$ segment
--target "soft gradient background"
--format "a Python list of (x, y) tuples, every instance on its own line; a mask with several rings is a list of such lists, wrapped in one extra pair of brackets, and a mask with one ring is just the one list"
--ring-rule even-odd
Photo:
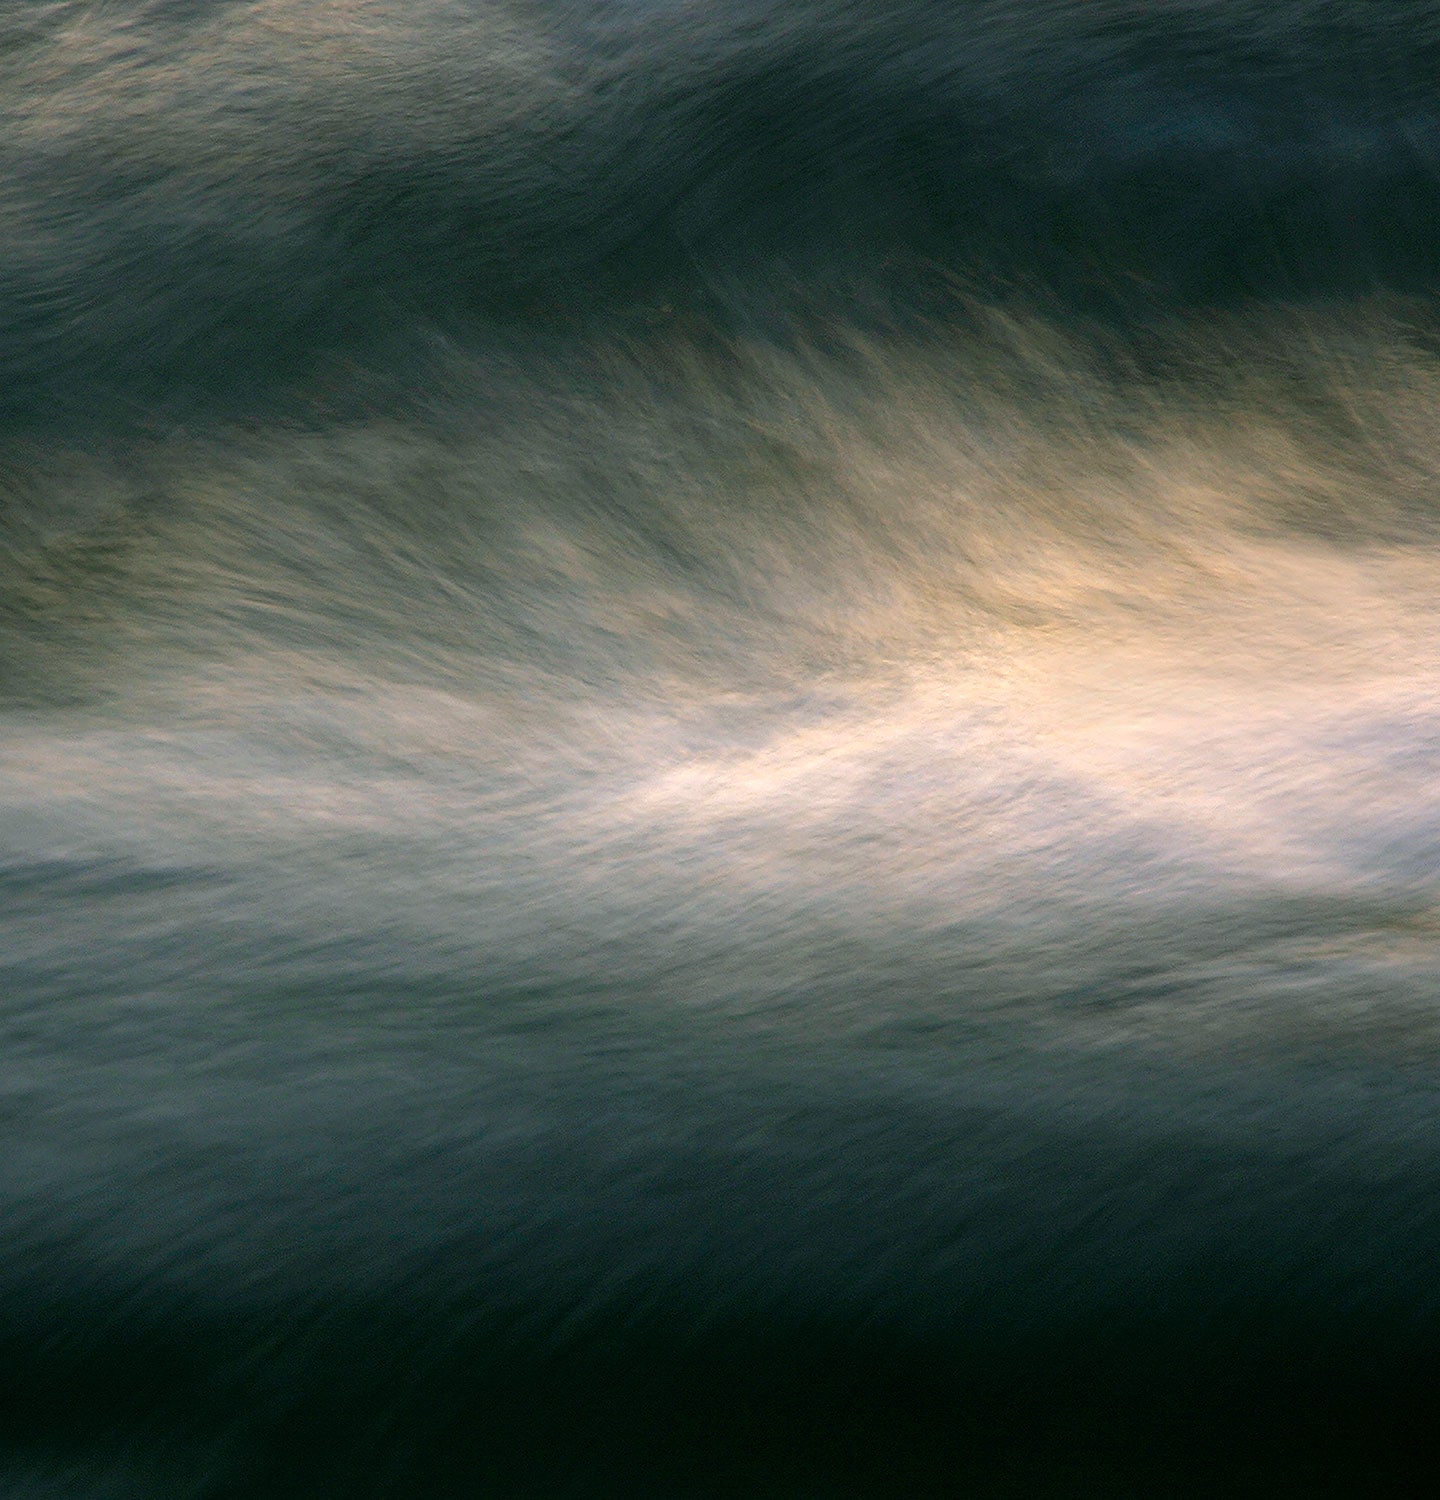
[(1440, 10), (1427, 0), (528, 0), (0, 0), (0, 1490), (20, 1500), (267, 1500), (271, 1497), (701, 1497), (1415, 1495), (1427, 1492), (1440, 1291)]

